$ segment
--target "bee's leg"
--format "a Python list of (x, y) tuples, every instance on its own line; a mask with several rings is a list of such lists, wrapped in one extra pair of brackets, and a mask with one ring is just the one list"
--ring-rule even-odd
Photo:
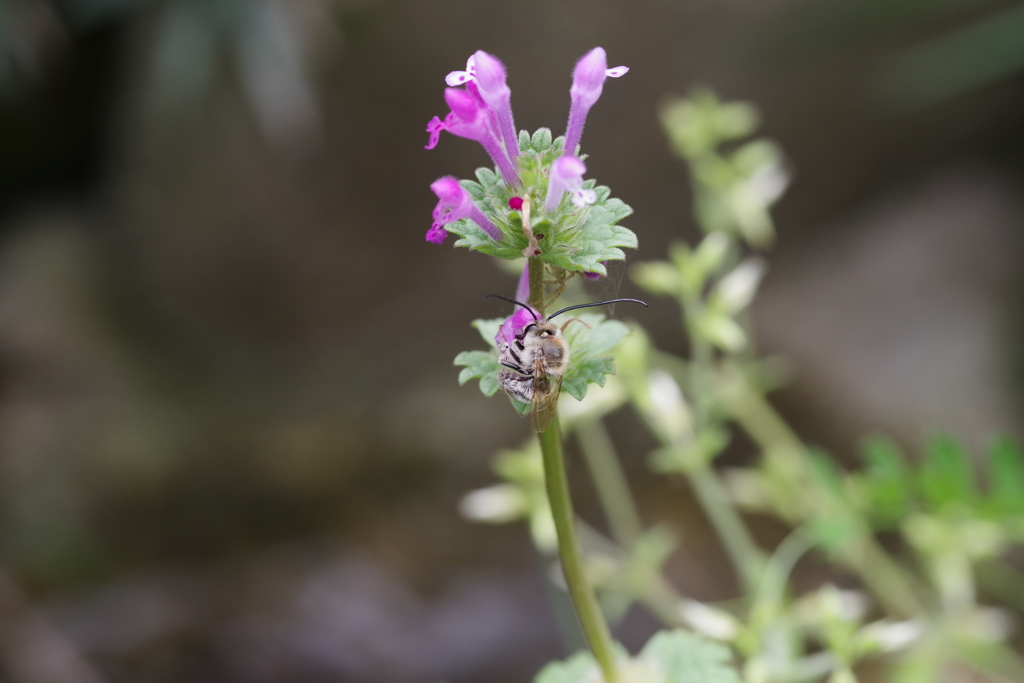
[(556, 285), (556, 289), (545, 297), (542, 302), (542, 308), (545, 308), (555, 302), (564, 291), (566, 287), (566, 281), (575, 274), (560, 268), (548, 266), (548, 273), (555, 279), (549, 280), (544, 280), (542, 284), (549, 285)]
[(520, 365), (518, 365), (505, 361), (500, 361), (500, 365), (501, 365), (521, 374), (525, 374), (522, 369)]
[(575, 322), (579, 322), (585, 326), (589, 329), (592, 329), (592, 326), (582, 320), (578, 318), (572, 318), (565, 322), (560, 329), (563, 333), (570, 323)]

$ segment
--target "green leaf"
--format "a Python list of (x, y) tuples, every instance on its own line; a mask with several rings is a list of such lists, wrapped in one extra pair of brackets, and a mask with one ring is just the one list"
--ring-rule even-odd
[(482, 201), (485, 196), (485, 191), (483, 186), (471, 180), (460, 180), (460, 184), (471, 196), (476, 201)]
[(521, 151), (530, 147), (531, 147), (531, 136), (527, 130), (521, 130), (518, 135), (518, 145)]
[(630, 269), (630, 276), (637, 285), (649, 293), (663, 295), (677, 295), (682, 289), (682, 282), (678, 271), (673, 265), (666, 261), (656, 261), (634, 264)]
[[(619, 321), (607, 320), (600, 314), (589, 313), (576, 316), (586, 324), (574, 323), (566, 328), (565, 337), (570, 349), (570, 363), (563, 378), (562, 389), (578, 400), (582, 400), (587, 392), (587, 385), (594, 382), (603, 387), (606, 375), (615, 373), (614, 361), (605, 354), (621, 342), (630, 332), (629, 327)], [(464, 366), (459, 375), (460, 385), (474, 378), (479, 378), (481, 392), (490, 397), (499, 391), (498, 374), (501, 368), (497, 358), (494, 338), (505, 318), (474, 320), (473, 325), (490, 347), (491, 351), (468, 351), (460, 353), (455, 360), (455, 365)], [(510, 399), (512, 405), (520, 415), (529, 414), (530, 405)]]
[(989, 499), (994, 511), (1001, 516), (1010, 515), (1024, 515), (1024, 458), (1019, 445), (1007, 437), (1003, 437), (992, 443), (988, 449)]
[(481, 184), (486, 191), (499, 184), (500, 180), (497, 174), (489, 168), (481, 167), (476, 170), (475, 174)]
[(534, 679), (534, 683), (582, 683), (587, 680), (599, 680), (593, 675), (598, 665), (589, 651), (580, 651), (564, 661), (550, 663), (543, 668)]
[(480, 351), (464, 351), (457, 355), (454, 361), (455, 366), (464, 366), (459, 375), (459, 384), (463, 385), (471, 379), (480, 378), (480, 390), (486, 396), (492, 396), (499, 390), (498, 377), (498, 372), (500, 368), (496, 355), (490, 352)]
[(657, 632), (645, 645), (638, 658), (643, 662), (653, 665), (665, 674), (665, 683), (740, 683), (740, 678), (732, 663), (732, 655), (728, 647), (699, 635), (681, 630)]
[(473, 321), (472, 325), (480, 334), (483, 340), (490, 345), (492, 349), (497, 349), (495, 339), (501, 326), (504, 322), (506, 318), (495, 318), (493, 319), (478, 319)]
[(849, 544), (860, 536), (862, 532), (861, 524), (853, 513), (844, 509), (835, 509), (819, 514), (808, 522), (807, 528), (812, 539), (820, 546), (827, 551), (834, 554), (846, 548)]
[(813, 448), (808, 451), (808, 460), (812, 477), (834, 498), (843, 499), (843, 475), (828, 454), (824, 450)]
[(866, 465), (864, 481), (870, 506), (869, 514), (885, 523), (898, 522), (908, 511), (910, 503), (911, 479), (905, 458), (893, 442), (881, 437), (874, 437), (866, 440), (862, 446), (861, 455)]
[(545, 152), (552, 146), (552, 135), (550, 129), (543, 127), (537, 130), (532, 137), (530, 145), (536, 152)]
[[(491, 168), (479, 168), (476, 172), (478, 183), (462, 181), (463, 185), (483, 212), (502, 233), (502, 239), (496, 242), (471, 220), (456, 221), (445, 227), (459, 237), (454, 246), (468, 248), (506, 260), (520, 259), (528, 244), (522, 230), (521, 213), (508, 207), (508, 200), (514, 195), (530, 192), (538, 203), (544, 203), (550, 166), (561, 153), (564, 141), (562, 137), (551, 140), (551, 131), (542, 127), (531, 136), (521, 131), (519, 141), (521, 152), (517, 160), (522, 188), (510, 188)], [(632, 213), (632, 209), (620, 200), (611, 197), (609, 188), (597, 185), (593, 179), (587, 179), (583, 187), (594, 189), (597, 200), (594, 204), (581, 208), (574, 206), (568, 193), (564, 196), (557, 210), (546, 218), (547, 226), (535, 225), (535, 232), (543, 234), (540, 244), (542, 262), (574, 272), (592, 272), (608, 274), (603, 262), (625, 259), (624, 248), (636, 248), (638, 243), (636, 233), (616, 223)]]
[(919, 481), (922, 495), (933, 507), (938, 508), (950, 503), (962, 503), (970, 505), (974, 498), (974, 477), (968, 454), (960, 443), (950, 436), (940, 435), (930, 440), (926, 452), (925, 460), (920, 472)]
[(614, 374), (615, 370), (614, 362), (610, 359), (590, 359), (573, 364), (572, 372), (567, 372), (561, 388), (577, 400), (581, 400), (586, 396), (588, 383), (594, 383), (604, 387), (606, 374)]
[(605, 319), (603, 315), (590, 313), (576, 316), (587, 325), (575, 323), (566, 328), (565, 337), (570, 349), (570, 363), (563, 379), (562, 389), (578, 400), (582, 400), (587, 392), (587, 385), (593, 382), (603, 387), (606, 375), (615, 373), (614, 361), (605, 354), (621, 342), (630, 332), (629, 327), (618, 321)]

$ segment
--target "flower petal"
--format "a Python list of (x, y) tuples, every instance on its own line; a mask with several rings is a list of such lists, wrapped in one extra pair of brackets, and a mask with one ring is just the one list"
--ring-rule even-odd
[(426, 241), (436, 244), (443, 244), (448, 234), (446, 230), (441, 226), (435, 223), (427, 232), (425, 236)]
[(451, 87), (462, 85), (473, 79), (473, 75), (466, 71), (451, 71), (445, 78), (446, 84)]

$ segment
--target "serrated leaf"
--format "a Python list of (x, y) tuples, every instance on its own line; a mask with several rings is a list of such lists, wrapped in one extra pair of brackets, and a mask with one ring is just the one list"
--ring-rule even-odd
[(566, 328), (565, 336), (570, 348), (570, 365), (563, 379), (562, 389), (578, 400), (582, 400), (587, 392), (587, 385), (593, 382), (603, 387), (606, 375), (615, 373), (614, 361), (605, 354), (624, 339), (630, 332), (629, 327), (619, 321), (607, 320), (603, 315), (590, 313), (576, 316), (586, 324), (575, 323)]
[(740, 678), (736, 670), (732, 665), (732, 655), (728, 647), (699, 635), (681, 630), (657, 632), (645, 645), (638, 658), (642, 661), (655, 666), (665, 674), (665, 683), (740, 683)]
[(473, 378), (479, 378), (480, 391), (486, 396), (492, 396), (499, 390), (498, 375), (500, 368), (497, 358), (493, 353), (475, 350), (462, 352), (456, 356), (454, 362), (455, 366), (464, 366), (459, 375), (459, 384), (463, 385)]
[(609, 359), (590, 359), (576, 364), (571, 373), (567, 373), (561, 388), (577, 400), (582, 400), (586, 396), (588, 383), (594, 383), (604, 387), (606, 374), (614, 374), (615, 369), (613, 361)]
[(592, 354), (598, 354), (607, 352), (616, 346), (630, 334), (630, 329), (626, 324), (616, 320), (605, 320), (593, 328), (586, 337), (587, 353)]

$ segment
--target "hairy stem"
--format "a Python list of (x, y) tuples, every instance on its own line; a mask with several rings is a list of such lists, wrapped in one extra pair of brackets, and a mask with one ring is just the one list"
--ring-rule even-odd
[[(617, 683), (618, 677), (611, 635), (594, 593), (585, 576), (584, 563), (575, 528), (575, 518), (568, 484), (558, 417), (556, 412), (549, 427), (538, 435), (542, 453), (547, 494), (557, 534), (560, 560), (568, 591), (587, 642), (602, 671), (605, 683)], [(529, 259), (530, 303), (543, 315), (543, 304), (545, 296), (543, 271), (544, 265), (539, 258), (533, 257)]]
[(611, 635), (594, 593), (585, 576), (583, 560), (576, 534), (573, 510), (566, 472), (557, 414), (548, 429), (539, 435), (543, 459), (547, 493), (557, 534), (560, 559), (568, 591), (576, 610), (581, 626), (591, 650), (601, 669), (605, 683), (615, 683), (618, 678)]

